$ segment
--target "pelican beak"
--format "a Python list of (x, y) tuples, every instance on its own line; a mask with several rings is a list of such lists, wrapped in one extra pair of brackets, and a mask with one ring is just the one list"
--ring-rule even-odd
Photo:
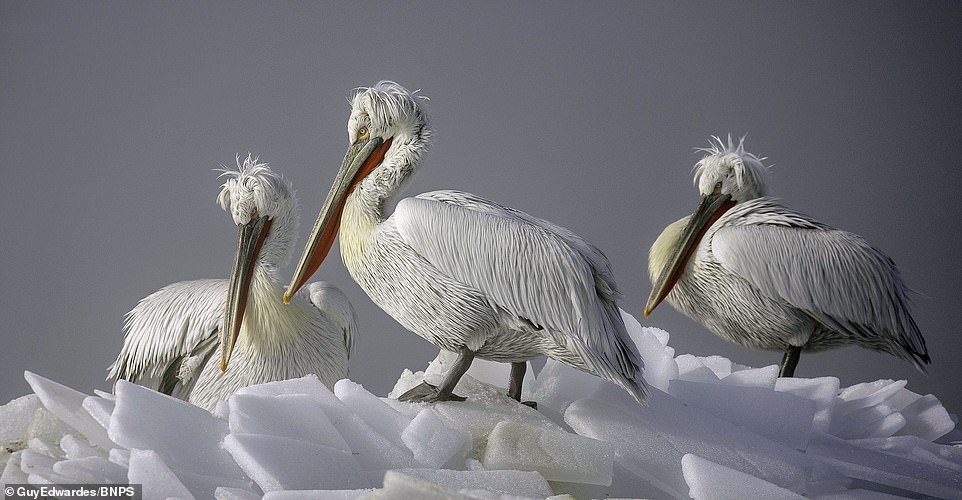
[(644, 312), (646, 318), (671, 291), (674, 286), (685, 270), (688, 260), (707, 230), (728, 210), (736, 204), (729, 195), (716, 192), (703, 197), (699, 206), (684, 229), (678, 245), (653, 284)]
[(254, 265), (263, 245), (265, 239), (270, 230), (271, 222), (266, 216), (254, 218), (248, 223), (239, 227), (239, 235), (238, 248), (235, 258), (233, 270), (229, 282), (229, 294), (224, 318), (220, 330), (221, 371), (225, 372), (242, 324), (247, 304)]
[(379, 137), (370, 138), (356, 141), (348, 148), (339, 171), (321, 210), (290, 284), (284, 295), (284, 302), (288, 304), (294, 295), (316, 271), (326, 257), (337, 234), (344, 205), (355, 186), (380, 164), (392, 143), (393, 138), (383, 139)]

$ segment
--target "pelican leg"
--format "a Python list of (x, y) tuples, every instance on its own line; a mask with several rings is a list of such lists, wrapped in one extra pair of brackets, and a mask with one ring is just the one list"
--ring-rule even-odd
[(461, 378), (468, 369), (473, 361), (475, 353), (466, 348), (462, 348), (458, 358), (447, 374), (439, 387), (423, 382), (398, 397), (398, 401), (413, 402), (465, 401), (466, 398), (457, 395), (452, 392)]
[(537, 410), (537, 403), (534, 401), (527, 401), (521, 402), (521, 396), (523, 380), (527, 366), (527, 362), (513, 362), (511, 368), (509, 380), (508, 397), (513, 399)]
[(793, 346), (789, 346), (786, 350), (781, 360), (779, 376), (782, 377), (793, 377), (795, 369), (798, 363), (800, 357), (801, 347)]

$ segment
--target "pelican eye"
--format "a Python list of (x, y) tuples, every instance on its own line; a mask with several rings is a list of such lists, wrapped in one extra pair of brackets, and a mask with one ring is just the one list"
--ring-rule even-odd
[(259, 214), (258, 210), (255, 206), (251, 211), (251, 218), (254, 219), (258, 218)]
[(717, 182), (714, 186), (714, 192), (720, 192), (720, 191), (722, 187), (722, 182)]
[(357, 132), (357, 136), (359, 140), (363, 140), (367, 138), (369, 134), (369, 129), (365, 126), (363, 126), (359, 128)]

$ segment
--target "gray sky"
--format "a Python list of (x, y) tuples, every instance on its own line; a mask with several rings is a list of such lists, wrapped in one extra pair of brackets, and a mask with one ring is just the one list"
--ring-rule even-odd
[[(962, 3), (956, 2), (404, 2), (55, 2), (2, 0), (0, 4), (0, 211), (0, 318), (3, 359), (0, 369), (0, 402), (27, 393), (22, 371), (31, 370), (84, 391), (105, 387), (105, 369), (121, 348), (123, 316), (140, 298), (171, 282), (229, 275), (237, 229), (214, 202), (220, 183), (212, 169), (233, 162), (235, 153), (255, 152), (294, 183), (302, 206), (299, 253), (346, 147), (347, 96), (352, 88), (389, 78), (426, 95), (438, 140), (407, 194), (445, 188), (469, 191), (568, 227), (606, 251), (625, 297), (620, 305), (647, 324), (667, 329), (677, 353), (718, 354), (756, 367), (777, 362), (781, 354), (748, 350), (722, 341), (664, 304), (647, 321), (639, 316), (650, 287), (646, 271), (647, 249), (665, 225), (694, 210), (698, 199), (689, 172), (710, 134), (748, 134), (747, 148), (773, 162), (772, 192), (787, 204), (832, 225), (861, 234), (891, 256), (915, 291), (914, 311), (934, 360), (928, 377), (892, 357), (853, 347), (802, 357), (798, 376), (836, 375), (845, 385), (882, 378), (906, 379), (914, 392), (935, 392), (952, 411), (962, 412), (958, 332), (962, 173), (957, 162), (962, 158)], [(349, 279), (335, 249), (315, 278), (332, 281), (345, 290), (359, 312), (361, 333), (350, 375), (370, 389), (384, 395), (404, 368), (420, 369), (437, 349), (396, 324)]]

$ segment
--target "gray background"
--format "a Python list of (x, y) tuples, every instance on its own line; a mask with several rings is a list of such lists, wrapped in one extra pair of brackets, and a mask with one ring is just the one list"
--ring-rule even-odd
[[(122, 344), (121, 319), (138, 299), (173, 281), (228, 276), (237, 230), (214, 202), (220, 183), (212, 169), (233, 162), (235, 153), (256, 152), (294, 183), (302, 204), (299, 252), (346, 147), (349, 90), (387, 78), (427, 94), (438, 141), (407, 193), (446, 188), (466, 190), (569, 227), (608, 253), (624, 295), (621, 307), (639, 316), (650, 287), (645, 269), (648, 248), (664, 226), (694, 209), (697, 199), (689, 171), (710, 134), (748, 134), (748, 148), (773, 162), (772, 191), (790, 206), (867, 238), (894, 258), (908, 283), (919, 292), (913, 305), (934, 361), (927, 377), (898, 359), (853, 347), (801, 358), (798, 376), (837, 375), (845, 385), (882, 378), (908, 379), (910, 390), (937, 394), (954, 412), (962, 411), (958, 335), (962, 128), (962, 3), (956, 2), (367, 2), (307, 3), (185, 2), (32, 2), (0, 0), (0, 247), (1, 401), (29, 391), (21, 375), (26, 368), (84, 391), (106, 387), (102, 377)], [(404, 330), (373, 304), (348, 277), (335, 250), (316, 277), (335, 282), (347, 292), (360, 314), (361, 336), (351, 378), (384, 395), (404, 367), (418, 369), (437, 352), (431, 344)], [(757, 366), (778, 362), (779, 353), (755, 352), (724, 342), (664, 304), (644, 323), (667, 329), (677, 353), (717, 354)]]

